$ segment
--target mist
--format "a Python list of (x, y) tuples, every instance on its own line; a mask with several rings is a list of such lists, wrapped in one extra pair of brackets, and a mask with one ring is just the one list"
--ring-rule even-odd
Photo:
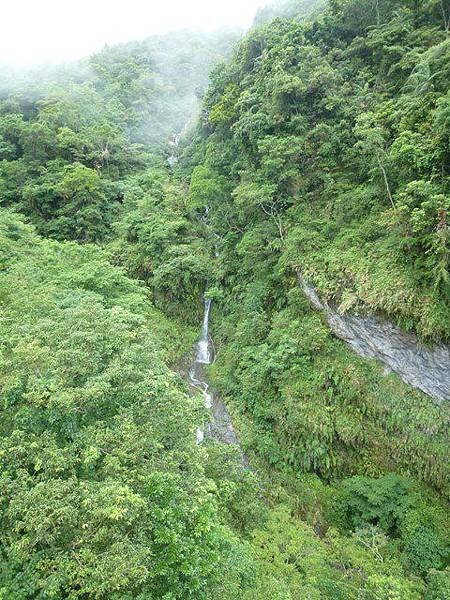
[(79, 59), (101, 49), (104, 45), (142, 39), (155, 34), (162, 34), (179, 29), (213, 30), (224, 27), (246, 28), (250, 26), (258, 8), (268, 3), (263, 0), (230, 0), (218, 3), (207, 0), (168, 0), (164, 2), (148, 0), (129, 0), (125, 2), (112, 2), (108, 0), (80, 0), (70, 3), (57, 0), (24, 0), (2, 5), (2, 25), (0, 29), (0, 64), (14, 66), (32, 66), (43, 63), (60, 63), (64, 61)]

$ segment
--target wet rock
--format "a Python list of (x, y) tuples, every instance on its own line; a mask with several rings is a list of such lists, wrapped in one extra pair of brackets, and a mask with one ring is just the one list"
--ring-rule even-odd
[(196, 434), (197, 444), (201, 444), (205, 440), (205, 435), (222, 443), (237, 445), (241, 452), (242, 463), (245, 467), (249, 467), (248, 460), (242, 449), (241, 443), (238, 435), (233, 426), (231, 417), (224, 403), (209, 389), (209, 385), (205, 371), (205, 365), (211, 364), (212, 354), (210, 347), (209, 328), (209, 318), (211, 306), (211, 299), (205, 299), (204, 306), (204, 315), (201, 334), (196, 346), (195, 358), (188, 373), (188, 380), (191, 387), (194, 390), (200, 391), (203, 395), (205, 406), (210, 411), (210, 418), (205, 424), (205, 430), (198, 429)]

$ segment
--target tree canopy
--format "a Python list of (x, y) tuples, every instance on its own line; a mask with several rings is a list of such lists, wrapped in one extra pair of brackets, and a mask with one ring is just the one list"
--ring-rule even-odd
[[(423, 344), (449, 343), (449, 9), (442, 0), (289, 0), (260, 10), (253, 27), (233, 49), (237, 34), (180, 32), (109, 47), (80, 63), (25, 74), (0, 73), (0, 600), (450, 600), (449, 485), (448, 455), (450, 407), (407, 385), (375, 361), (359, 358), (346, 343), (335, 338), (298, 286), (298, 273), (304, 274), (335, 309), (388, 318)], [(210, 299), (214, 362), (204, 370), (211, 389), (226, 404), (243, 447), (196, 435), (210, 417), (202, 396), (186, 383), (206, 297)]]

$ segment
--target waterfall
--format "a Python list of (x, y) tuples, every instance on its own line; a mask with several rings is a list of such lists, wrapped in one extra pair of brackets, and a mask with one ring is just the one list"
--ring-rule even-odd
[(172, 145), (173, 149), (172, 154), (168, 157), (167, 161), (169, 165), (171, 168), (175, 165), (178, 160), (178, 155), (177, 155), (179, 144), (179, 142), (181, 135), (180, 133), (174, 135), (172, 141), (169, 143)]
[[(205, 299), (204, 304), (204, 313), (202, 326), (200, 336), (196, 346), (195, 357), (188, 374), (189, 382), (192, 388), (201, 392), (204, 399), (205, 406), (210, 412), (210, 420), (205, 424), (204, 429), (198, 428), (196, 435), (198, 444), (202, 443), (206, 435), (227, 444), (235, 444), (241, 447), (239, 439), (233, 427), (231, 418), (224, 403), (214, 394), (209, 391), (209, 386), (205, 372), (205, 365), (211, 364), (212, 360), (212, 354), (210, 346), (209, 331), (209, 324), (210, 312), (212, 303), (211, 299)], [(242, 459), (244, 466), (248, 466), (248, 461), (241, 449)]]
[(203, 364), (211, 364), (211, 355), (209, 345), (209, 317), (211, 305), (211, 299), (205, 299), (204, 317), (202, 326), (201, 335), (197, 347), (197, 351), (196, 362)]
[[(212, 407), (212, 397), (209, 391), (209, 386), (205, 379), (203, 372), (203, 365), (211, 363), (211, 354), (209, 344), (209, 317), (211, 305), (211, 299), (205, 299), (204, 304), (204, 314), (200, 338), (197, 344), (195, 360), (189, 371), (189, 381), (191, 385), (202, 393), (204, 400), (205, 407), (209, 409)], [(204, 438), (204, 431), (197, 428), (197, 444), (203, 443)]]
[(203, 372), (203, 365), (207, 364), (211, 364), (211, 354), (209, 342), (209, 317), (211, 305), (211, 299), (205, 299), (204, 306), (204, 314), (201, 334), (196, 349), (195, 360), (189, 371), (189, 381), (192, 386), (193, 387), (201, 392), (204, 398), (205, 406), (209, 409), (212, 405), (212, 401), (211, 394), (208, 392), (209, 386), (205, 380), (205, 376)]

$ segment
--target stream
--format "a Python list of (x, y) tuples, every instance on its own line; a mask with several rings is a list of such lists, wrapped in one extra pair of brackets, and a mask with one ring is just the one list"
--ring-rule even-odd
[(248, 467), (248, 462), (247, 458), (242, 451), (240, 440), (233, 426), (231, 417), (225, 405), (210, 388), (207, 378), (205, 366), (212, 363), (213, 358), (212, 353), (209, 334), (209, 320), (212, 301), (209, 299), (205, 299), (204, 304), (204, 314), (200, 337), (196, 346), (194, 358), (188, 373), (188, 378), (190, 386), (195, 390), (200, 391), (203, 396), (205, 405), (210, 413), (210, 418), (204, 425), (204, 429), (197, 429), (197, 443), (201, 444), (206, 436), (226, 444), (233, 444), (238, 445), (241, 450), (243, 464)]
[(173, 168), (176, 163), (177, 163), (178, 159), (178, 153), (179, 143), (181, 135), (181, 133), (178, 133), (174, 135), (170, 143), (173, 149), (171, 154), (167, 159), (168, 164), (170, 168)]
[[(200, 337), (196, 345), (194, 358), (188, 372), (188, 381), (192, 389), (201, 393), (203, 397), (205, 406), (210, 414), (209, 420), (205, 423), (203, 428), (197, 428), (197, 444), (202, 444), (206, 436), (222, 443), (238, 445), (241, 453), (242, 462), (245, 467), (249, 466), (248, 460), (242, 449), (240, 440), (233, 426), (231, 417), (224, 403), (210, 390), (205, 367), (213, 362), (213, 357), (209, 334), (209, 320), (212, 301), (208, 299), (204, 299), (204, 313)], [(172, 169), (178, 160), (178, 150), (181, 134), (176, 134), (170, 143), (173, 149), (172, 153), (166, 161)], [(207, 226), (208, 209), (206, 207), (203, 221)]]

